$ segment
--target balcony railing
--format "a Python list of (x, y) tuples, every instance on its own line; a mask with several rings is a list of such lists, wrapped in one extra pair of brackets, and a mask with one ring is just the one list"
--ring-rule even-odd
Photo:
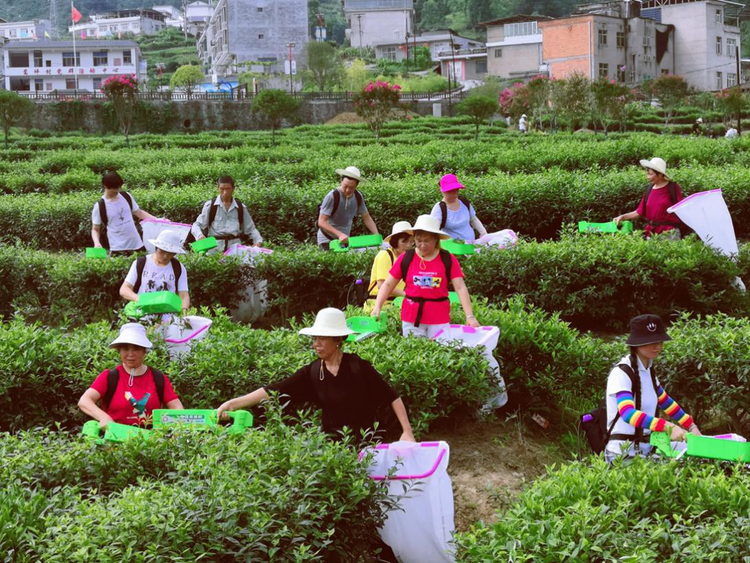
[(487, 48), (474, 48), (472, 49), (458, 49), (443, 51), (438, 52), (438, 57), (442, 57), (449, 58), (454, 56), (458, 57), (459, 56), (476, 55), (487, 54)]

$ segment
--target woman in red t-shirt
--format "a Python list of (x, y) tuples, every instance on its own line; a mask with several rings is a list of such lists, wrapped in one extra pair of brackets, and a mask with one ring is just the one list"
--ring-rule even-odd
[[(479, 323), (473, 314), (470, 297), (463, 278), (464, 276), (459, 263), (455, 257), (440, 247), (440, 240), (450, 239), (449, 235), (441, 231), (439, 220), (429, 215), (421, 215), (410, 232), (415, 237), (416, 249), (407, 251), (396, 260), (385, 281), (380, 288), (372, 314), (378, 317), (382, 307), (394, 288), (402, 278), (405, 283), (405, 298), (401, 309), (402, 331), (404, 336), (412, 334), (431, 338), (441, 330), (446, 328), (450, 321), (449, 282), (452, 282), (466, 316), (466, 324), (478, 328)], [(405, 277), (402, 270), (405, 259), (407, 267), (407, 272)], [(450, 277), (447, 271), (446, 264), (450, 264)]]
[(666, 173), (666, 162), (662, 159), (657, 157), (650, 160), (641, 160), (640, 164), (647, 170), (648, 181), (652, 185), (647, 202), (643, 196), (638, 207), (635, 211), (615, 217), (613, 221), (618, 224), (623, 220), (631, 220), (642, 218), (647, 222), (644, 232), (647, 239), (653, 234), (669, 232), (670, 237), (680, 239), (679, 229), (681, 222), (675, 214), (666, 212), (668, 208), (683, 199), (680, 186), (673, 183), (673, 189), (675, 196), (673, 201), (669, 185), (671, 180)]
[[(145, 328), (137, 323), (127, 323), (121, 327), (119, 335), (109, 346), (118, 349), (122, 363), (116, 368), (117, 372), (116, 381), (112, 381), (109, 375), (110, 370), (103, 371), (81, 397), (78, 403), (79, 408), (85, 413), (99, 421), (102, 430), (111, 422), (132, 425), (145, 425), (151, 421), (152, 410), (164, 407), (171, 409), (184, 409), (167, 376), (157, 372), (143, 363), (147, 350), (152, 348), (152, 343), (148, 340)], [(161, 386), (162, 398), (158, 395)], [(115, 386), (110, 389), (110, 383)], [(101, 407), (96, 405), (101, 401)]]

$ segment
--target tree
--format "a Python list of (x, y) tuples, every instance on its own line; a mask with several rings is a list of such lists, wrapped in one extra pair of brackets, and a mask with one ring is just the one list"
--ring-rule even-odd
[(329, 90), (340, 83), (341, 78), (343, 71), (343, 66), (339, 59), (336, 47), (327, 42), (308, 42), (306, 47), (307, 63), (306, 78), (313, 83), (321, 92)]
[(590, 112), (592, 103), (591, 96), (590, 82), (588, 78), (581, 74), (577, 73), (573, 73), (567, 79), (555, 81), (552, 93), (553, 105), (560, 116), (568, 125), (571, 131), (575, 131), (582, 123)]
[(184, 89), (189, 100), (196, 86), (206, 80), (205, 76), (198, 66), (190, 65), (183, 65), (176, 70), (170, 81), (170, 85), (173, 89), (178, 88)]
[(616, 82), (605, 77), (600, 77), (591, 84), (593, 107), (594, 122), (599, 123), (604, 131), (606, 137), (609, 125), (615, 122), (621, 122), (622, 117), (625, 107), (631, 100), (632, 96), (629, 88), (624, 84)]
[(486, 120), (495, 114), (499, 109), (499, 104), (494, 98), (486, 96), (474, 95), (466, 98), (457, 105), (457, 110), (459, 114), (466, 115), (470, 117), (475, 126), (475, 141), (478, 141), (479, 126)]
[(536, 76), (527, 83), (525, 95), (528, 107), (532, 117), (532, 123), (536, 123), (538, 128), (542, 128), (544, 116), (549, 112), (552, 84), (549, 78), (542, 76)]
[(135, 112), (136, 98), (139, 83), (135, 75), (116, 75), (108, 78), (102, 85), (101, 89), (109, 101), (111, 103), (121, 131), (129, 145), (129, 134)]
[(345, 69), (343, 86), (347, 92), (356, 92), (361, 90), (368, 84), (368, 71), (365, 62), (361, 59), (355, 59), (350, 66)]
[(519, 82), (514, 84), (509, 88), (502, 89), (499, 102), (503, 114), (512, 117), (515, 121), (523, 114), (530, 113), (530, 108), (528, 104), (528, 91), (525, 85)]
[(300, 106), (300, 102), (282, 90), (274, 89), (268, 89), (260, 92), (255, 98), (252, 104), (252, 111), (259, 113), (268, 121), (272, 129), (272, 145), (275, 145), (275, 132), (281, 125), (284, 119), (290, 120), (295, 118)]
[(400, 103), (400, 93), (401, 87), (397, 84), (393, 84), (383, 81), (371, 82), (360, 92), (354, 96), (355, 109), (357, 114), (362, 117), (376, 136), (376, 142), (379, 142), (379, 136), (383, 125), (390, 115), (392, 111), (398, 107)]
[(0, 123), (3, 129), (6, 150), (8, 148), (10, 132), (11, 127), (20, 121), (31, 112), (34, 104), (28, 99), (14, 92), (5, 90), (0, 90)]
[(723, 120), (726, 128), (732, 119), (736, 119), (747, 104), (747, 100), (739, 87), (733, 87), (721, 91), (715, 94), (718, 105), (723, 114)]
[(661, 75), (653, 81), (651, 88), (655, 96), (658, 97), (662, 107), (665, 111), (665, 127), (668, 127), (675, 111), (684, 101), (688, 96), (690, 92), (689, 86), (683, 77), (675, 75)]

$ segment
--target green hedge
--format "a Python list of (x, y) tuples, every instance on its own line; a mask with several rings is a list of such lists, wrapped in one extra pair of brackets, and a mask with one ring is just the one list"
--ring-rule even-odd
[(376, 551), (377, 527), (383, 523), (384, 508), (394, 504), (385, 497), (385, 489), (369, 478), (351, 447), (331, 442), (311, 424), (283, 425), (273, 410), (264, 429), (235, 436), (210, 432), (171, 431), (168, 436), (158, 433), (147, 442), (135, 440), (114, 447), (96, 446), (81, 437), (41, 430), (14, 435), (0, 434), (1, 476), (4, 485), (0, 493), (0, 549), (14, 563), (88, 561), (137, 563), (146, 561), (182, 563), (240, 561), (321, 562), (371, 562)]
[(716, 464), (683, 463), (658, 463), (637, 459), (631, 464), (611, 468), (601, 459), (588, 464), (577, 463), (550, 470), (545, 478), (536, 481), (506, 510), (499, 512), (497, 522), (490, 525), (478, 525), (468, 532), (457, 534), (458, 563), (483, 563), (493, 561), (528, 561), (558, 563), (635, 561), (658, 561), (662, 563), (701, 563), (713, 561), (744, 563), (750, 550), (750, 476), (740, 468), (726, 470)]

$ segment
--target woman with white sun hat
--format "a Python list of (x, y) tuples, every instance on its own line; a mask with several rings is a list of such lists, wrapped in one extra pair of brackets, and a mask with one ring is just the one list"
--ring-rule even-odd
[(350, 428), (358, 438), (361, 432), (371, 431), (377, 421), (380, 432), (401, 440), (414, 441), (411, 427), (403, 401), (369, 362), (352, 353), (344, 353), (341, 348), (346, 337), (354, 332), (348, 328), (344, 312), (335, 308), (326, 308), (319, 311), (312, 327), (303, 328), (298, 333), (312, 337), (312, 348), (317, 353), (318, 359), (302, 367), (288, 378), (260, 388), (246, 395), (226, 401), (218, 409), (218, 416), (223, 416), (225, 412), (255, 406), (268, 398), (271, 390), (287, 396), (294, 402), (311, 403), (322, 409), (322, 430), (336, 439), (344, 427)]
[(139, 257), (132, 263), (129, 271), (120, 289), (120, 294), (125, 300), (137, 302), (139, 294), (161, 291), (170, 291), (179, 295), (181, 299), (183, 312), (190, 308), (190, 301), (186, 268), (176, 258), (176, 254), (186, 254), (179, 233), (169, 230), (161, 231), (157, 238), (148, 240), (156, 249), (154, 254)]

